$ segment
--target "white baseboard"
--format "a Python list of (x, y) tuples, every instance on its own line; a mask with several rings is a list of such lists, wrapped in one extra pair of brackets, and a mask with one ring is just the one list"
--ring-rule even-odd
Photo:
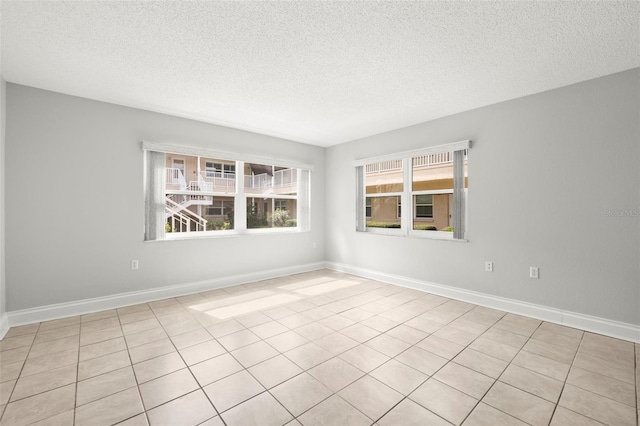
[(4, 312), (0, 318), (0, 340), (2, 340), (10, 328), (9, 325), (8, 315)]
[(139, 291), (123, 293), (109, 296), (88, 299), (27, 309), (8, 312), (0, 324), (0, 331), (11, 327), (90, 313), (169, 298), (176, 297), (263, 280), (322, 269), (326, 267), (325, 262), (313, 263), (258, 272), (218, 278)]
[(634, 342), (640, 343), (640, 326), (554, 308), (491, 295), (410, 278), (378, 272), (349, 265), (327, 262), (326, 267), (330, 269), (355, 275), (387, 283), (420, 290), (442, 296), (508, 312), (535, 318), (546, 321)]

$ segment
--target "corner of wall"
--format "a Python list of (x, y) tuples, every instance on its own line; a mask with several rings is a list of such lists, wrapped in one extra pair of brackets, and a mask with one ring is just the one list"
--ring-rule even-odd
[(8, 330), (8, 322), (6, 312), (6, 284), (5, 261), (5, 180), (4, 176), (5, 170), (5, 147), (6, 113), (6, 82), (0, 75), (0, 339), (2, 339)]

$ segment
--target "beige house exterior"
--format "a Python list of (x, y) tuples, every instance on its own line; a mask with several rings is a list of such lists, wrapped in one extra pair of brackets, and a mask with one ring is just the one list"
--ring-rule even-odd
[[(166, 232), (185, 232), (234, 229), (234, 200), (237, 193), (236, 184), (236, 161), (176, 154), (166, 154)], [(247, 227), (294, 226), (297, 212), (297, 200), (293, 198), (297, 192), (297, 169), (292, 169), (274, 166), (244, 163), (243, 173), (244, 179), (244, 193), (247, 198)], [(274, 213), (279, 210), (278, 217), (289, 219), (286, 225), (274, 219)]]
[[(453, 156), (447, 152), (413, 158), (411, 187), (413, 202), (413, 212), (406, 211), (401, 204), (401, 194), (404, 189), (404, 174), (401, 160), (386, 161), (367, 165), (365, 170), (366, 194), (366, 219), (368, 227), (400, 227), (402, 214), (410, 214), (413, 229), (422, 229), (426, 226), (433, 226), (439, 231), (452, 225), (453, 187)], [(468, 163), (465, 159), (465, 188), (468, 188)]]

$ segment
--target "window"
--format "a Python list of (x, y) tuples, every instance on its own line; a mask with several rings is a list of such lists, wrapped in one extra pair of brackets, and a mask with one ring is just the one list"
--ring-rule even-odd
[[(356, 230), (396, 235), (423, 236), (442, 239), (464, 239), (466, 230), (466, 201), (468, 189), (468, 158), (469, 140), (402, 153), (356, 161), (357, 204)], [(402, 218), (402, 208), (403, 203), (413, 214)]]
[(415, 219), (422, 218), (433, 218), (433, 195), (414, 195), (415, 215)]
[(305, 231), (309, 229), (309, 195), (311, 167), (294, 163), (273, 165), (263, 162), (249, 162), (230, 154), (221, 154), (198, 149), (143, 142), (142, 146), (145, 153), (145, 198), (146, 210), (145, 240), (156, 240), (254, 232), (259, 228), (289, 228), (293, 231)]

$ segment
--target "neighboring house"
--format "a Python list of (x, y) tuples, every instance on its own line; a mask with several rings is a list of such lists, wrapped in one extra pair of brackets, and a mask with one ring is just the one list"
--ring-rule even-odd
[[(413, 212), (402, 211), (401, 194), (403, 190), (403, 178), (404, 174), (402, 160), (393, 160), (369, 164), (365, 168), (366, 190), (366, 201), (365, 212), (368, 227), (387, 227), (393, 224), (400, 226), (402, 214), (411, 214), (413, 227), (435, 226), (439, 231), (452, 225), (453, 185), (453, 156), (449, 152), (413, 157), (412, 173)], [(465, 188), (468, 188), (468, 163), (465, 157)]]
[[(233, 229), (234, 201), (239, 192), (236, 186), (236, 161), (174, 154), (166, 154), (166, 216), (168, 232), (182, 232)], [(279, 199), (277, 195), (288, 196), (297, 195), (297, 169), (292, 169), (274, 166), (244, 163), (244, 194), (247, 198), (247, 228), (283, 226), (272, 221), (275, 210), (287, 211), (289, 220), (296, 220), (297, 199)]]

